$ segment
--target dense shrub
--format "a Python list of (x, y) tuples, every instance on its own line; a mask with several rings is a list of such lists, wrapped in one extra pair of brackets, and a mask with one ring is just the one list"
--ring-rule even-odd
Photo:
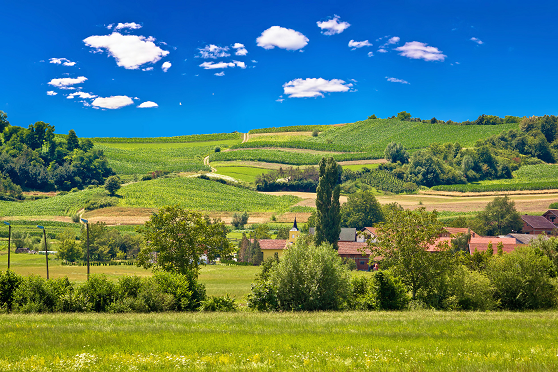
[(377, 271), (370, 277), (354, 277), (351, 282), (352, 296), (348, 303), (348, 307), (357, 310), (401, 310), (405, 308), (409, 302), (409, 297), (405, 287), (399, 278), (395, 277), (388, 271)]
[(451, 297), (447, 301), (446, 308), (458, 310), (491, 310), (496, 308), (498, 304), (494, 298), (495, 288), (492, 284), (489, 279), (484, 273), (477, 271), (473, 271), (464, 266), (460, 266), (455, 271), (451, 277), (450, 282), (450, 286), (453, 292)]
[(110, 305), (116, 301), (118, 297), (118, 288), (113, 282), (109, 281), (105, 275), (93, 274), (89, 279), (89, 280), (79, 287), (78, 291), (84, 298), (89, 308), (93, 311), (100, 312), (104, 312), (108, 310)]
[(200, 311), (213, 312), (217, 311), (222, 312), (231, 312), (237, 310), (237, 306), (234, 299), (226, 295), (221, 297), (217, 296), (213, 296), (203, 301), (200, 308)]
[[(115, 197), (103, 197), (105, 198), (92, 199), (87, 201), (84, 207), (87, 211), (94, 210), (114, 206), (118, 204), (119, 199)], [(79, 222), (79, 218), (78, 217), (78, 221), (73, 221), (75, 222)]]
[(508, 254), (493, 257), (489, 262), (487, 268), (487, 275), (495, 288), (495, 296), (503, 309), (514, 310), (536, 309), (549, 308), (556, 304), (556, 290), (550, 277), (553, 267), (548, 257), (539, 250), (531, 247), (521, 247)]
[(14, 294), (17, 289), (23, 281), (23, 277), (17, 274), (10, 270), (4, 272), (0, 271), (0, 311), (11, 311), (14, 298)]
[[(267, 274), (257, 283), (251, 299), (252, 307), (261, 309), (296, 310), (312, 311), (317, 310), (333, 310), (340, 309), (348, 298), (350, 289), (349, 274), (337, 253), (330, 245), (326, 244), (316, 246), (307, 239), (299, 238), (295, 244), (286, 251), (279, 263), (272, 263), (270, 268), (263, 268), (269, 271), (268, 281), (264, 279)], [(263, 304), (253, 303), (258, 301), (265, 301)]]

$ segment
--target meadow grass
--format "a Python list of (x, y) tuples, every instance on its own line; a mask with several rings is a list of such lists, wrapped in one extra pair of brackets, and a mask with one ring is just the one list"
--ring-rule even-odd
[(175, 370), (226, 371), (235, 370), (258, 371), (344, 371), (355, 370), (400, 371), (552, 371), (558, 370), (558, 313), (554, 311), (518, 313), (504, 312), (450, 312), (417, 311), (413, 312), (327, 312), (305, 313), (174, 313), (152, 314), (45, 314), (31, 315), (13, 314), (0, 316), (0, 371), (68, 371), (164, 371)]
[(183, 208), (202, 211), (263, 212), (271, 211), (275, 212), (286, 211), (292, 205), (298, 202), (300, 198), (288, 195), (278, 196), (263, 194), (247, 189), (222, 184), (218, 182), (196, 178), (177, 177), (179, 178), (163, 178), (131, 184), (120, 189), (119, 194), (123, 196), (120, 206), (135, 207), (159, 208), (164, 206), (178, 204)]

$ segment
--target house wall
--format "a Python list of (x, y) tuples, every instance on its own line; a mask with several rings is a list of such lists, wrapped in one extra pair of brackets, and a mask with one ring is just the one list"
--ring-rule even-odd
[(360, 255), (348, 254), (342, 254), (338, 255), (342, 258), (345, 258), (355, 260), (355, 261), (357, 265), (357, 270), (366, 271), (368, 271), (369, 267), (368, 265), (369, 259), (368, 257), (364, 257)]
[(541, 234), (552, 235), (556, 235), (556, 230), (551, 231), (544, 229), (536, 229), (529, 225), (525, 223), (522, 229), (523, 233), (528, 234), (532, 234), (537, 235)]
[(278, 256), (281, 257), (283, 253), (284, 250), (282, 249), (263, 249), (261, 250), (263, 253), (263, 258), (264, 262), (267, 258), (272, 257), (274, 257), (274, 253), (278, 253)]

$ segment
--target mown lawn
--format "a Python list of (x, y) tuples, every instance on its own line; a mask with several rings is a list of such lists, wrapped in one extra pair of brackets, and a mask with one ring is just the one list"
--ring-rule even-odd
[(155, 314), (59, 314), (29, 315), (13, 314), (0, 316), (0, 370), (5, 371), (166, 371), (175, 370), (228, 371), (232, 370), (261, 371), (349, 371), (354, 370), (387, 371), (554, 371), (558, 369), (558, 312), (534, 312), (524, 313), (494, 312), (484, 313), (417, 311), (413, 312), (329, 312), (307, 313), (177, 313)]

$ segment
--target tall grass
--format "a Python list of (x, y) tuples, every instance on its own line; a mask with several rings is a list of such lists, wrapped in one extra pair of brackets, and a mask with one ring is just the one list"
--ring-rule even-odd
[(419, 311), (415, 312), (275, 313), (258, 313), (136, 314), (114, 315), (85, 314), (9, 315), (0, 316), (0, 371), (52, 371), (69, 370), (92, 371), (121, 371), (142, 370), (157, 371), (180, 370), (222, 371), (239, 370), (264, 371), (338, 371), (361, 370), (399, 371), (557, 371), (558, 316), (556, 312), (516, 313), (502, 312), (482, 313)]

